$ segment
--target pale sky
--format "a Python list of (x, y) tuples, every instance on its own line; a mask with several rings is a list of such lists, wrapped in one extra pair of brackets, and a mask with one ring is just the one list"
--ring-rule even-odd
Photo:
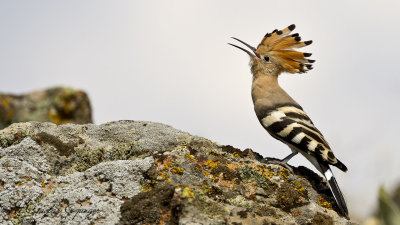
[[(382, 183), (390, 190), (400, 182), (400, 150), (398, 146), (400, 99), (399, 53), (400, 49), (400, 1), (335, 1), (328, 4), (324, 1), (218, 1), (166, 1), (112, 1), (96, 0), (89, 1), (72, 0), (66, 1), (0, 1), (0, 92), (20, 94), (35, 90), (62, 85), (84, 90), (91, 98), (95, 124), (118, 120), (143, 120), (165, 123), (195, 135), (202, 136), (222, 144), (228, 144), (242, 149), (249, 148), (265, 156), (282, 158), (291, 152), (289, 148), (272, 138), (260, 125), (254, 113), (250, 94), (251, 76), (248, 64), (249, 58), (246, 54), (228, 45), (231, 35), (256, 46), (264, 35), (276, 28), (281, 29), (293, 23), (297, 26), (296, 30), (304, 40), (314, 40), (313, 44), (303, 50), (313, 53), (314, 70), (302, 75), (282, 74), (280, 84), (305, 110), (327, 139), (336, 155), (349, 169), (349, 173), (333, 170), (348, 202), (351, 216), (355, 218), (364, 218), (374, 210), (378, 188)], [(312, 166), (299, 154), (290, 164)]]

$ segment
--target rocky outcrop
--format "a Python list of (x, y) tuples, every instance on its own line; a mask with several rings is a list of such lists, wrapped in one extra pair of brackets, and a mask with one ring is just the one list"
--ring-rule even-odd
[(92, 122), (92, 115), (89, 98), (85, 92), (69, 88), (63, 88), (53, 88), (41, 91), (37, 91), (22, 95), (0, 94), (0, 129), (6, 127), (12, 123), (32, 121), (48, 122), (52, 122), (56, 124), (73, 123), (79, 124), (90, 123)]
[(99, 125), (88, 124), (84, 125), (57, 125), (50, 123), (29, 122), (13, 124), (0, 132), (0, 224), (115, 224), (353, 224), (337, 214), (337, 209), (326, 185), (318, 175), (303, 167), (294, 169), (294, 173), (279, 165), (263, 163), (260, 155), (249, 149), (242, 151), (231, 146), (223, 146), (206, 139), (189, 134), (159, 123), (128, 121), (120, 121)]

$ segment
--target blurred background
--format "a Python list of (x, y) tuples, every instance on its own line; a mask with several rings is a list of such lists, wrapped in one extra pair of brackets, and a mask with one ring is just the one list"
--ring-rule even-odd
[[(337, 157), (349, 167), (349, 173), (333, 170), (348, 202), (352, 219), (364, 220), (375, 210), (379, 186), (383, 184), (391, 192), (400, 181), (399, 123), (397, 119), (400, 108), (400, 76), (399, 72), (400, 30), (400, 1), (337, 1), (328, 4), (322, 1), (213, 1), (101, 1), (0, 1), (0, 93), (20, 94), (55, 86), (66, 86), (84, 90), (89, 95), (93, 112), (93, 121), (97, 124), (118, 120), (144, 120), (165, 123), (187, 132), (242, 149), (249, 148), (265, 156), (282, 158), (290, 153), (289, 148), (272, 138), (260, 125), (254, 113), (250, 94), (251, 76), (248, 64), (249, 58), (246, 54), (228, 45), (234, 36), (256, 46), (265, 34), (277, 28), (281, 29), (293, 23), (297, 25), (296, 30), (304, 40), (314, 40), (313, 44), (303, 50), (314, 54), (310, 59), (315, 59), (314, 70), (302, 75), (283, 74), (280, 79), (281, 86), (300, 103), (329, 142)], [(300, 154), (292, 160), (291, 164), (312, 167)]]

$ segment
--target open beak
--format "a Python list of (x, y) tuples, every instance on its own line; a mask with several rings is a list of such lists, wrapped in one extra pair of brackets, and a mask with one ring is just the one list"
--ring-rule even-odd
[(256, 52), (256, 48), (255, 48), (248, 44), (243, 41), (240, 40), (234, 37), (231, 37), (234, 39), (238, 41), (246, 46), (250, 49), (251, 49), (252, 52), (249, 51), (243, 48), (233, 44), (229, 43), (228, 44), (235, 47), (240, 49), (247, 53), (251, 58), (256, 57), (260, 58), (258, 54)]

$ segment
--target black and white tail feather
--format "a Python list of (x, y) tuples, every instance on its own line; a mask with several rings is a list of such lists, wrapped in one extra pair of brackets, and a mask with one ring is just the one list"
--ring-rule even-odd
[(316, 128), (311, 120), (299, 105), (293, 104), (285, 104), (283, 105), (278, 105), (272, 108), (265, 109), (264, 113), (259, 115), (259, 119), (264, 128), (275, 138), (286, 144), (291, 148), (293, 152), (300, 152), (316, 167), (318, 171), (322, 173), (326, 179), (341, 212), (344, 216), (348, 217), (348, 210), (344, 198), (334, 177), (329, 165), (334, 165), (343, 171), (347, 171), (347, 167), (335, 157), (328, 144), (319, 130)]
[(322, 166), (320, 163), (321, 171), (324, 175), (328, 183), (328, 185), (335, 199), (342, 214), (348, 218), (348, 211), (347, 206), (342, 193), (331, 170), (329, 167), (329, 165)]

